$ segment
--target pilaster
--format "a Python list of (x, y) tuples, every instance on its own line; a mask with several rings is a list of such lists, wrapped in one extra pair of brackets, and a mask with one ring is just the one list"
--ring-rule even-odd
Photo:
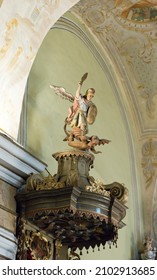
[(27, 151), (12, 138), (3, 132), (0, 131), (0, 259), (15, 259), (16, 257), (17, 246), (16, 229), (16, 218), (17, 218), (15, 197), (17, 189), (26, 183), (27, 178), (32, 174), (37, 173), (41, 173), (45, 169), (47, 165), (35, 157)]

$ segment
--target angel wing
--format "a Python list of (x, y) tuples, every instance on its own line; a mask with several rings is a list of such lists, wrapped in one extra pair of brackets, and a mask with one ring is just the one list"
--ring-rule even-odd
[(56, 94), (62, 98), (63, 99), (71, 101), (69, 102), (74, 102), (74, 98), (75, 99), (73, 95), (70, 93), (66, 92), (65, 88), (63, 87), (52, 85), (50, 85), (50, 88), (52, 88)]

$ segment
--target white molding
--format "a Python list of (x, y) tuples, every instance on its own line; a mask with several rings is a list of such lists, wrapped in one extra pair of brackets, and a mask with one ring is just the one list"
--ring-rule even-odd
[(12, 260), (16, 258), (17, 244), (17, 240), (13, 233), (1, 227), (0, 228), (0, 255), (5, 258), (9, 259), (13, 259)]
[(25, 181), (31, 173), (40, 173), (45, 170), (46, 166), (48, 165), (38, 159), (28, 152), (19, 144), (13, 139), (3, 132), (0, 131), (0, 178), (6, 182), (18, 188), (23, 185)]
[(24, 184), (25, 184), (25, 180), (21, 177), (15, 174), (15, 173), (0, 165), (0, 178), (4, 181), (14, 186), (19, 187)]

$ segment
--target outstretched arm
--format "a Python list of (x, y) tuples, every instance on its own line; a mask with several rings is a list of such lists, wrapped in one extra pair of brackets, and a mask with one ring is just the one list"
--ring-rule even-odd
[(79, 81), (78, 87), (76, 91), (75, 98), (78, 99), (79, 99), (79, 97), (81, 93), (81, 88), (84, 81), (87, 77), (88, 75), (88, 73), (85, 73), (81, 78), (80, 83)]
[(79, 82), (76, 92), (75, 97), (77, 99), (79, 99), (81, 92), (81, 90), (82, 84)]

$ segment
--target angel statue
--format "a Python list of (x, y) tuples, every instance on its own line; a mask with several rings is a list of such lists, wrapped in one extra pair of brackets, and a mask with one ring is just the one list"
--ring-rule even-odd
[[(67, 136), (64, 140), (65, 142), (67, 139), (69, 146), (70, 146), (84, 150), (88, 150), (89, 149), (93, 151), (94, 153), (94, 146), (102, 144), (109, 143), (110, 141), (106, 139), (102, 139), (100, 140), (96, 135), (97, 141), (93, 141), (94, 136), (90, 137), (86, 136), (88, 132), (88, 125), (92, 125), (94, 122), (96, 118), (97, 112), (97, 108), (95, 104), (91, 101), (93, 98), (95, 94), (95, 89), (93, 88), (88, 88), (83, 96), (81, 93), (81, 90), (83, 82), (85, 81), (89, 73), (85, 73), (82, 77), (78, 85), (75, 95), (75, 97), (70, 93), (66, 92), (65, 88), (59, 86), (51, 85), (50, 86), (54, 91), (54, 92), (62, 98), (68, 100), (73, 103), (73, 105), (69, 107), (68, 114), (65, 120), (64, 130)], [(67, 125), (71, 126), (71, 131), (67, 131)]]

